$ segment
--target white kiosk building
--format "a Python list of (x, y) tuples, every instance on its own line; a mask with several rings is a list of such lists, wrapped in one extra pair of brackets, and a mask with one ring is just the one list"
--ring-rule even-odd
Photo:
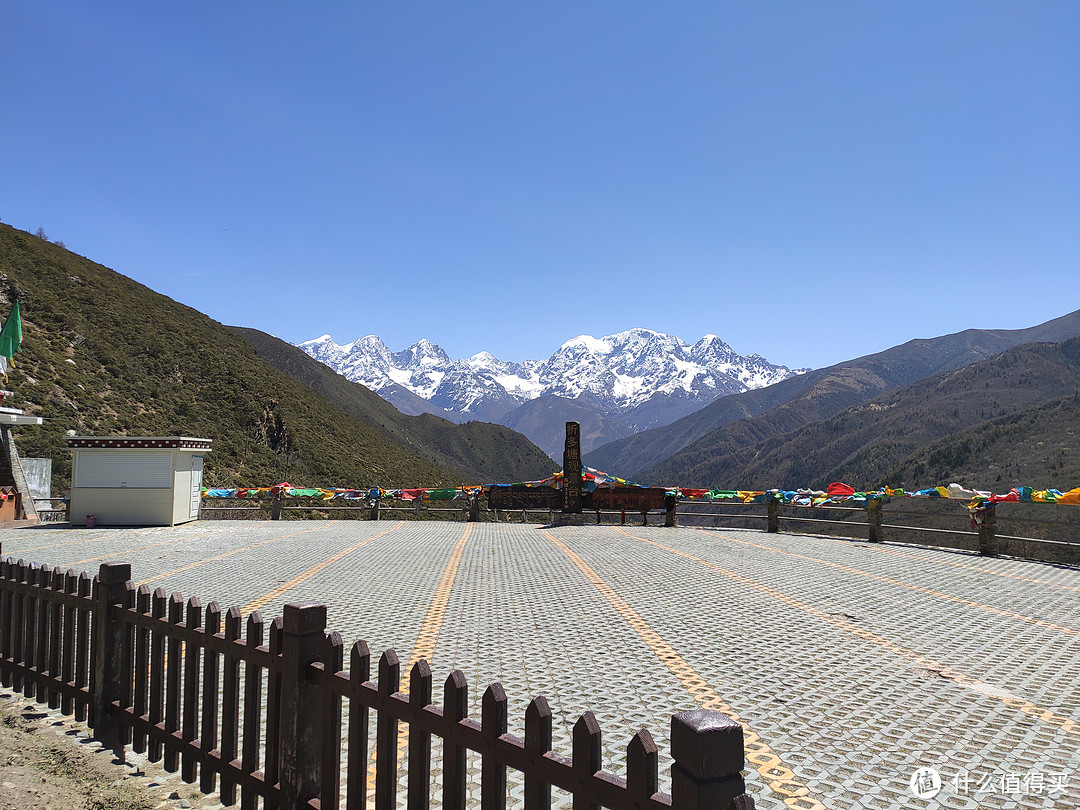
[(74, 453), (68, 519), (73, 526), (95, 525), (159, 525), (170, 526), (197, 520), (200, 513), (204, 453), (210, 452), (212, 439), (185, 437), (76, 437), (67, 438), (68, 449)]

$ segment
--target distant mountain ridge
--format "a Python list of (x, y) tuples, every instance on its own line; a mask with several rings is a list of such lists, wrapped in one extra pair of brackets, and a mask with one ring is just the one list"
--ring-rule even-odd
[(1024, 330), (968, 330), (931, 339), (916, 339), (884, 351), (806, 373), (768, 387), (723, 398), (690, 415), (665, 426), (613, 441), (586, 455), (585, 463), (621, 476), (652, 483), (657, 475), (690, 486), (707, 480), (710, 486), (729, 485), (707, 477), (720, 471), (716, 461), (764, 443), (867, 402), (886, 391), (908, 385), (938, 373), (952, 371), (995, 356), (1012, 347), (1030, 343), (1057, 343), (1080, 336), (1080, 310)]
[(350, 380), (375, 390), (406, 413), (433, 412), (458, 421), (473, 419), (499, 422), (521, 431), (551, 455), (561, 453), (561, 437), (564, 421), (585, 419), (596, 423), (598, 430), (584, 438), (584, 450), (622, 435), (668, 423), (725, 395), (761, 388), (804, 372), (773, 364), (759, 355), (741, 356), (716, 335), (706, 335), (691, 346), (675, 336), (639, 328), (599, 338), (583, 335), (568, 340), (545, 361), (506, 362), (485, 351), (466, 359), (452, 360), (441, 347), (426, 338), (399, 352), (391, 352), (377, 336), (370, 335), (340, 346), (327, 334), (297, 347)]
[(430, 414), (407, 415), (366, 387), (349, 381), (293, 346), (258, 330), (234, 326), (229, 328), (247, 342), (261, 358), (293, 379), (312, 389), (362, 422), (378, 426), (381, 431), (416, 454), (445, 469), (455, 470), (468, 481), (490, 483), (545, 478), (557, 469), (557, 465), (523, 436), (502, 425), (473, 421), (457, 424)]
[(5, 314), (16, 299), (22, 309), (23, 343), (5, 387), (14, 392), (12, 404), (44, 419), (44, 425), (17, 429), (18, 446), (22, 456), (52, 458), (54, 492), (62, 492), (70, 483), (72, 460), (65, 441), (68, 429), (84, 435), (195, 436), (213, 439), (213, 450), (206, 457), (205, 482), (211, 486), (271, 486), (285, 480), (299, 486), (352, 487), (427, 487), (498, 482), (548, 474), (554, 465), (543, 453), (507, 428), (495, 425), (458, 425), (428, 416), (404, 417), (376, 395), (331, 373), (291, 346), (275, 341), (306, 365), (316, 366), (340, 386), (323, 385), (318, 375), (304, 375), (282, 361), (280, 369), (259, 356), (275, 354), (272, 338), (261, 342), (256, 330), (233, 330), (116, 272), (33, 235), (0, 223), (0, 305)]
[[(660, 480), (676, 480), (696, 487), (715, 480), (722, 488), (824, 487), (833, 480), (853, 481), (871, 488), (883, 485), (923, 488), (943, 482), (937, 477), (967, 466), (965, 483), (983, 486), (1000, 483), (1051, 486), (1080, 483), (1071, 478), (1061, 479), (1061, 472), (1080, 470), (1080, 453), (1071, 453), (1076, 438), (1068, 439), (1075, 423), (1049, 428), (1040, 436), (1028, 435), (1028, 447), (1020, 440), (998, 446), (993, 452), (980, 451), (973, 442), (959, 442), (949, 451), (926, 452), (926, 448), (995, 420), (1024, 413), (1065, 397), (1065, 403), (1080, 391), (1080, 337), (1060, 343), (1025, 343), (986, 360), (934, 374), (793, 430), (762, 437), (752, 429), (752, 421), (734, 423), (679, 452), (649, 472)], [(1009, 479), (1000, 475), (1008, 466)]]

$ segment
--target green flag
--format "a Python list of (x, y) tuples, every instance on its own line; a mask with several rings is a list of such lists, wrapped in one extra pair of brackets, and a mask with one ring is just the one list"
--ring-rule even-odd
[(15, 353), (20, 351), (22, 339), (22, 329), (21, 316), (18, 302), (16, 301), (9, 317), (0, 333), (0, 357), (12, 359)]

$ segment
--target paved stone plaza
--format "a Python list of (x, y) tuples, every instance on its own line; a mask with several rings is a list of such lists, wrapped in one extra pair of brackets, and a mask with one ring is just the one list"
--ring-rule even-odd
[[(511, 732), (521, 734), (525, 707), (533, 695), (545, 694), (556, 715), (556, 750), (570, 755), (570, 729), (582, 710), (594, 710), (604, 732), (606, 768), (619, 772), (633, 731), (648, 727), (661, 749), (662, 788), (666, 789), (668, 717), (687, 708), (713, 707), (741, 720), (747, 732), (747, 783), (760, 808), (949, 808), (1080, 807), (1080, 569), (916, 547), (754, 531), (647, 527), (563, 527), (425, 522), (206, 522), (176, 528), (76, 529), (47, 527), (0, 530), (2, 555), (94, 572), (103, 561), (130, 561), (135, 581), (272, 617), (289, 601), (317, 598), (329, 605), (329, 625), (350, 643), (365, 638), (374, 654), (393, 646), (404, 663), (427, 657), (439, 685), (454, 667), (467, 674), (476, 715), (484, 685), (501, 680), (510, 699)], [(920, 766), (938, 770), (943, 788), (934, 798), (917, 798), (909, 781)], [(511, 803), (520, 804), (520, 786), (512, 782)]]

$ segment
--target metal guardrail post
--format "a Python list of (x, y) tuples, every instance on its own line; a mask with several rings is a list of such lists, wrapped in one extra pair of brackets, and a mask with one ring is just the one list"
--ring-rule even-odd
[(315, 600), (285, 604), (283, 614), (282, 655), (283, 666), (280, 705), (279, 743), (280, 747), (279, 774), (283, 809), (298, 810), (308, 807), (308, 800), (319, 797), (321, 774), (321, 752), (323, 716), (321, 690), (307, 679), (308, 666), (321, 659), (325, 650), (327, 607)]
[(671, 768), (673, 810), (721, 810), (729, 807), (731, 802), (745, 793), (745, 783), (741, 773), (744, 763), (743, 730), (740, 724), (715, 710), (701, 709), (674, 715), (671, 720), (671, 752), (675, 761)]
[(124, 672), (126, 631), (123, 621), (113, 615), (113, 608), (124, 605), (127, 583), (131, 578), (131, 566), (127, 563), (105, 563), (100, 566), (93, 611), (94, 672), (90, 724), (104, 747), (111, 748), (119, 758), (123, 759), (123, 739), (121, 724), (111, 711), (111, 704), (116, 701), (125, 706), (124, 692), (131, 689), (132, 672)]

